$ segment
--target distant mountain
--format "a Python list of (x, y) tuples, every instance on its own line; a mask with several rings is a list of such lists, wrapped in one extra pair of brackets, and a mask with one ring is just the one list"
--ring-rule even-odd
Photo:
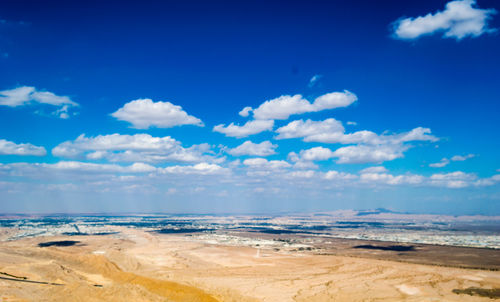
[(377, 209), (370, 210), (366, 210), (358, 211), (358, 214), (357, 212), (356, 216), (360, 216), (373, 215), (385, 213), (394, 213), (401, 214), (401, 212), (398, 212), (383, 208), (375, 208)]

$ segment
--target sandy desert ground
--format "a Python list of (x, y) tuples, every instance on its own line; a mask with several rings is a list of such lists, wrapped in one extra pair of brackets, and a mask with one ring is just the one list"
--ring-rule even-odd
[[(500, 272), (496, 270), (478, 270), (373, 259), (373, 257), (329, 255), (306, 250), (292, 252), (274, 249), (214, 244), (192, 239), (188, 236), (157, 234), (126, 228), (119, 228), (120, 236), (86, 236), (42, 237), (0, 242), (0, 301), (281, 301), (492, 301), (492, 298), (466, 294), (479, 291), (470, 288), (481, 288), (487, 295), (494, 296), (500, 286)], [(11, 229), (2, 229), (0, 233), (0, 240), (8, 235)]]

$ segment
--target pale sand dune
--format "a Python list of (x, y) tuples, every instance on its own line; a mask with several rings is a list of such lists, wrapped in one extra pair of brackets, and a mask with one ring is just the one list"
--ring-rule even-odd
[[(27, 239), (0, 243), (0, 272), (34, 281), (44, 281), (63, 285), (36, 284), (10, 280), (16, 278), (5, 275), (0, 276), (9, 279), (0, 279), (0, 301), (261, 301), (492, 301), (488, 298), (455, 294), (451, 290), (471, 287), (500, 288), (500, 273), (496, 271), (483, 271), (340, 256), (277, 252), (262, 248), (257, 258), (257, 248), (246, 247), (214, 245), (193, 241), (184, 236), (158, 235), (130, 229), (120, 228), (122, 238), (107, 236), (58, 237)], [(60, 247), (55, 246), (40, 248), (37, 243), (56, 240), (71, 240), (80, 241), (76, 245)]]

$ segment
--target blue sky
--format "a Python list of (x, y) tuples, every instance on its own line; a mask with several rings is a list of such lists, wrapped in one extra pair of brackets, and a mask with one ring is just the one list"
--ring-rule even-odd
[(269, 2), (143, 1), (134, 3), (86, 1), (7, 1), (0, 3), (0, 212), (257, 212), (326, 211), (338, 209), (386, 207), (401, 211), (454, 214), (500, 214), (500, 162), (499, 151), (500, 74), (499, 5), (496, 1), (306, 1)]

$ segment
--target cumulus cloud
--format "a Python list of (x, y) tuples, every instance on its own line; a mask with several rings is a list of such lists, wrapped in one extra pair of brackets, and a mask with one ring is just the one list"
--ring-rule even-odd
[(464, 161), (471, 158), (475, 157), (475, 155), (473, 154), (469, 154), (467, 155), (456, 155), (451, 158), (452, 161)]
[(305, 170), (303, 171), (293, 171), (288, 173), (287, 176), (289, 178), (312, 178), (315, 176), (316, 172), (312, 170)]
[(443, 33), (443, 38), (453, 38), (460, 40), (466, 37), (477, 37), (485, 33), (489, 33), (495, 30), (488, 27), (488, 23), (497, 12), (495, 9), (484, 9), (476, 8), (476, 0), (456, 0), (447, 3), (444, 10), (414, 18), (407, 18), (401, 19), (393, 23), (394, 37), (401, 39), (409, 40), (418, 38), (424, 35), (430, 35), (436, 33)]
[(291, 151), (288, 155), (288, 159), (295, 164), (292, 166), (296, 169), (316, 169), (319, 167), (313, 161), (322, 161), (327, 160), (334, 157), (334, 152), (328, 148), (320, 147), (314, 147), (306, 150), (301, 150), (299, 154)]
[(349, 144), (357, 144), (361, 143), (366, 144), (399, 144), (414, 141), (429, 141), (434, 142), (439, 139), (432, 135), (430, 128), (417, 127), (408, 132), (404, 132), (399, 134), (379, 135), (371, 131), (365, 130), (349, 133), (345, 133), (345, 129), (340, 121), (330, 118), (322, 121), (302, 120), (296, 120), (291, 122), (286, 125), (281, 127), (275, 131), (279, 134), (274, 138), (278, 139), (301, 138), (306, 142), (334, 143)]
[(189, 125), (204, 126), (201, 120), (193, 116), (187, 114), (181, 107), (168, 102), (154, 102), (150, 99), (139, 99), (127, 103), (111, 115), (117, 119), (131, 123), (133, 128), (142, 129), (146, 129), (151, 127), (164, 128), (169, 128), (182, 125)]
[(35, 87), (25, 86), (20, 87), (9, 90), (0, 91), (0, 105), (11, 107), (16, 107), (23, 106), (34, 103), (44, 104), (61, 107), (61, 108), (54, 112), (53, 114), (61, 118), (65, 119), (69, 118), (68, 110), (70, 106), (76, 107), (80, 105), (66, 96), (59, 96), (51, 92), (45, 91), (38, 91)]
[(56, 170), (63, 171), (82, 171), (91, 172), (132, 173), (140, 173), (151, 172), (156, 170), (156, 168), (150, 165), (142, 163), (134, 163), (128, 166), (122, 166), (114, 164), (100, 164), (83, 162), (71, 161), (63, 161), (53, 164), (40, 164), (44, 167)]
[(327, 160), (333, 157), (334, 157), (334, 152), (327, 148), (321, 147), (316, 147), (309, 149), (300, 151), (300, 155), (299, 155), (302, 160), (309, 161), (318, 161)]
[(358, 178), (358, 176), (353, 174), (332, 170), (325, 172), (323, 178), (327, 180), (353, 180)]
[(371, 131), (364, 130), (351, 133), (346, 133), (342, 123), (332, 118), (323, 121), (301, 120), (295, 120), (275, 130), (278, 135), (274, 138), (278, 139), (301, 138), (306, 142), (336, 143), (345, 144), (358, 144), (353, 146), (342, 147), (333, 152), (329, 157), (339, 157), (337, 163), (366, 163), (371, 162), (378, 163), (403, 157), (403, 152), (411, 148), (406, 143), (414, 141), (427, 141), (434, 142), (439, 139), (432, 135), (430, 129), (421, 127), (414, 128), (410, 131), (396, 134), (385, 134), (379, 135)]
[(275, 150), (278, 146), (273, 144), (269, 141), (265, 141), (257, 144), (250, 141), (246, 141), (237, 147), (230, 149), (226, 150), (226, 152), (234, 156), (250, 155), (253, 156), (267, 156), (271, 155), (276, 154)]
[(173, 174), (177, 175), (181, 174), (188, 175), (207, 175), (226, 174), (230, 172), (230, 170), (222, 167), (216, 164), (204, 163), (200, 163), (195, 165), (189, 166), (181, 166), (179, 165), (167, 167), (159, 170), (160, 173), (165, 174)]
[(391, 174), (385, 173), (362, 173), (360, 176), (360, 181), (366, 183), (379, 183), (391, 185), (397, 185), (410, 184), (414, 185), (417, 184), (421, 184), (425, 180), (424, 176), (411, 174), (401, 175), (396, 176)]
[(46, 179), (48, 175), (71, 175), (72, 179), (81, 178), (89, 180), (94, 184), (99, 183), (101, 178), (104, 182), (109, 179), (109, 175), (114, 175), (114, 181), (121, 181), (123, 180), (135, 182), (141, 179), (127, 175), (123, 176), (123, 174), (146, 175), (150, 177), (173, 176), (198, 175), (202, 176), (209, 175), (220, 175), (230, 173), (230, 170), (215, 164), (205, 162), (192, 165), (179, 165), (164, 167), (157, 167), (147, 164), (138, 162), (125, 166), (114, 164), (92, 163), (77, 161), (61, 161), (53, 164), (41, 163), (16, 163), (4, 165), (0, 165), (0, 172), (7, 172), (17, 176), (23, 176)]
[(311, 161), (301, 160), (297, 160), (299, 161), (294, 162), (293, 167), (295, 169), (306, 169), (304, 170), (311, 169), (318, 169), (319, 167), (318, 165)]
[(473, 183), (473, 181), (477, 180), (477, 176), (472, 173), (467, 173), (460, 171), (454, 172), (441, 174), (441, 173), (430, 175), (430, 184), (437, 186), (443, 186), (449, 188), (461, 188), (469, 186)]
[[(310, 151), (301, 151), (299, 158), (306, 161), (318, 160), (308, 154), (309, 153), (322, 151), (325, 160), (334, 157), (339, 157), (337, 163), (378, 163), (403, 157), (403, 152), (411, 147), (405, 143), (416, 141), (436, 141), (439, 139), (432, 135), (430, 129), (419, 127), (415, 128), (410, 131), (397, 134), (387, 134), (379, 135), (373, 132), (364, 130), (346, 134), (342, 123), (332, 118), (323, 121), (299, 120), (293, 121), (286, 125), (277, 129), (278, 136), (274, 137), (277, 139), (298, 138), (300, 137), (307, 142), (338, 143), (345, 144), (358, 144), (353, 146), (342, 147), (333, 152), (330, 150), (322, 147), (314, 148)], [(303, 156), (306, 154), (309, 156), (309, 159)]]
[[(7, 175), (14, 176), (19, 179), (36, 179), (45, 182), (43, 190), (52, 187), (60, 187), (60, 180), (72, 180), (59, 189), (100, 192), (137, 190), (147, 192), (164, 192), (170, 188), (179, 188), (179, 192), (188, 192), (197, 191), (193, 185), (195, 180), (206, 189), (207, 194), (211, 193), (213, 188), (223, 183), (249, 189), (260, 187), (267, 191), (272, 190), (283, 192), (299, 187), (314, 193), (328, 194), (328, 190), (337, 187), (351, 187), (360, 189), (390, 186), (429, 186), (456, 189), (471, 187), (493, 186), (500, 183), (500, 173), (486, 178), (479, 178), (475, 174), (458, 171), (450, 173), (434, 174), (428, 177), (409, 173), (397, 175), (391, 173), (385, 168), (381, 166), (370, 167), (362, 170), (357, 175), (341, 171), (331, 170), (324, 171), (311, 169), (290, 170), (291, 166), (288, 162), (280, 160), (268, 160), (264, 158), (251, 158), (244, 161), (242, 165), (233, 165), (229, 163), (225, 166), (213, 163), (203, 162), (192, 165), (176, 165), (164, 167), (157, 167), (144, 163), (138, 162), (128, 165), (93, 163), (74, 161), (62, 161), (54, 164), (38, 163), (22, 163), (0, 164), (0, 175)], [(5, 184), (6, 189), (13, 188), (11, 184)], [(26, 184), (34, 182), (26, 180)]]
[(288, 168), (292, 166), (287, 162), (282, 160), (274, 160), (268, 161), (267, 159), (263, 158), (250, 158), (252, 159), (247, 159), (243, 161), (243, 164), (249, 167), (259, 169), (268, 169), (273, 170), (277, 169)]
[(302, 138), (314, 137), (313, 136), (325, 133), (334, 133), (343, 134), (345, 130), (341, 122), (334, 119), (335, 118), (330, 118), (323, 121), (313, 121), (309, 119), (305, 121), (303, 120), (296, 120), (291, 122), (286, 125), (279, 128), (275, 132), (279, 134), (274, 138), (279, 139)]
[(229, 137), (233, 137), (240, 138), (245, 137), (259, 133), (265, 131), (269, 131), (273, 129), (274, 124), (274, 120), (253, 120), (247, 122), (242, 126), (236, 125), (232, 122), (230, 125), (226, 126), (222, 124), (214, 126), (213, 131), (216, 132), (222, 133)]
[(434, 163), (429, 164), (429, 167), (438, 168), (444, 167), (445, 166), (449, 164), (451, 162), (446, 158), (442, 158), (440, 162)]
[(475, 155), (473, 154), (469, 154), (467, 155), (456, 155), (452, 157), (451, 158), (451, 159), (446, 158), (442, 158), (440, 162), (434, 163), (429, 164), (430, 167), (438, 168), (446, 166), (450, 163), (450, 159), (452, 161), (464, 161), (471, 158), (475, 157)]
[(312, 103), (299, 94), (293, 96), (289, 95), (284, 95), (274, 99), (266, 101), (257, 108), (253, 109), (246, 107), (240, 112), (248, 115), (248, 112), (253, 111), (253, 117), (258, 120), (283, 120), (288, 119), (290, 115), (321, 111), (323, 110), (349, 106), (357, 100), (356, 95), (346, 90), (343, 92), (334, 92), (325, 94), (318, 97)]
[(311, 161), (303, 159), (300, 155), (294, 152), (290, 152), (287, 157), (288, 157), (288, 160), (294, 163), (293, 166), (294, 169), (306, 169), (308, 170), (313, 169), (317, 169), (320, 167)]
[(150, 165), (142, 163), (134, 163), (128, 166), (124, 166), (113, 164), (102, 164), (74, 161), (61, 161), (53, 164), (43, 163), (15, 163), (2, 166), (3, 170), (9, 170), (18, 175), (47, 175), (47, 173), (53, 173), (57, 172), (62, 173), (112, 173), (141, 173), (152, 172), (156, 170), (156, 168)]
[(253, 110), (253, 115), (255, 119), (268, 119), (281, 120), (288, 119), (289, 116), (293, 114), (299, 114), (308, 112), (312, 111), (312, 106), (310, 102), (302, 97), (302, 95), (298, 94), (293, 96), (288, 95), (284, 95), (274, 99), (266, 101), (257, 108)]
[(360, 171), (361, 174), (368, 173), (385, 173), (389, 171), (384, 167), (382, 166), (373, 166), (364, 169)]
[(333, 156), (338, 158), (337, 163), (343, 164), (352, 163), (381, 163), (385, 161), (389, 161), (400, 158), (404, 157), (403, 152), (407, 150), (409, 147), (404, 145), (398, 144), (392, 144), (390, 145), (356, 145), (352, 146), (342, 147), (338, 149), (333, 152)]
[(240, 116), (244, 117), (248, 117), (250, 112), (252, 111), (252, 108), (248, 106), (246, 107), (244, 107), (239, 113)]
[(35, 145), (28, 143), (17, 144), (13, 142), (2, 139), (0, 139), (0, 155), (25, 155), (42, 156), (46, 155), (46, 151), (44, 147), (35, 146)]
[(169, 136), (161, 137), (154, 137), (148, 134), (123, 135), (119, 134), (101, 135), (94, 137), (86, 137), (83, 133), (73, 141), (67, 141), (60, 144), (51, 150), (54, 156), (73, 158), (84, 157), (91, 160), (107, 159), (116, 162), (133, 162), (137, 161), (148, 162), (197, 162), (215, 160), (209, 153), (211, 153), (210, 146), (207, 144), (194, 145), (189, 148), (182, 147), (181, 143)]

